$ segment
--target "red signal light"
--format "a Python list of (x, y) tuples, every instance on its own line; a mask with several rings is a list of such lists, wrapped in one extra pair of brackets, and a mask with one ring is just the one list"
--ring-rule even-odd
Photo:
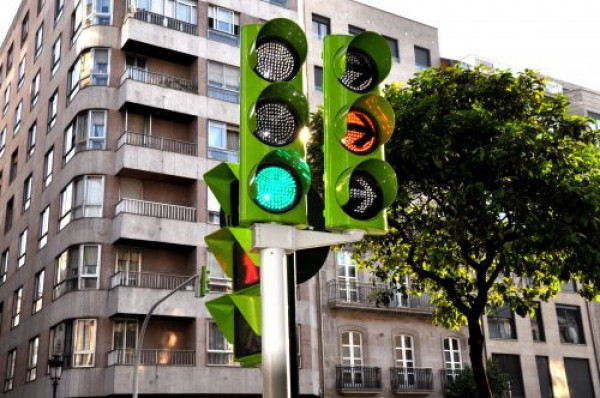
[(351, 110), (348, 114), (347, 131), (346, 135), (341, 141), (342, 145), (347, 149), (353, 153), (363, 155), (367, 154), (377, 148), (377, 142), (378, 134), (376, 124), (371, 116), (359, 110)]

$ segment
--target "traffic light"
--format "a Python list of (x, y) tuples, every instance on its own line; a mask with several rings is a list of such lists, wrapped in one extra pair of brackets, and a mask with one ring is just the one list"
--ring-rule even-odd
[(206, 306), (213, 319), (225, 337), (234, 347), (234, 360), (249, 365), (260, 363), (261, 355), (261, 306), (258, 261), (260, 256), (256, 253), (251, 253), (252, 243), (252, 233), (250, 229), (242, 228), (221, 228), (220, 230), (205, 237), (206, 244), (226, 274), (233, 282), (233, 293), (223, 295), (207, 302)]
[(241, 49), (240, 160), (240, 225), (245, 227), (258, 222), (272, 222), (301, 226), (306, 225), (306, 195), (310, 186), (310, 170), (305, 160), (305, 147), (299, 135), (308, 123), (308, 103), (303, 91), (303, 79), (302, 66), (307, 56), (307, 41), (302, 29), (290, 20), (279, 18), (263, 24), (246, 25), (242, 28)]
[(395, 121), (393, 109), (387, 100), (380, 95), (380, 84), (387, 76), (391, 67), (391, 52), (385, 40), (379, 33), (364, 32), (356, 36), (332, 35), (324, 37), (324, 142), (325, 222), (327, 230), (341, 230), (360, 229), (372, 234), (384, 234), (388, 228), (385, 210), (394, 201), (397, 191), (397, 181), (395, 172), (385, 159), (383, 146), (392, 135)]
[(205, 297), (210, 291), (209, 282), (209, 278), (210, 270), (208, 267), (204, 266), (201, 271), (200, 277), (199, 288), (199, 296), (201, 297)]

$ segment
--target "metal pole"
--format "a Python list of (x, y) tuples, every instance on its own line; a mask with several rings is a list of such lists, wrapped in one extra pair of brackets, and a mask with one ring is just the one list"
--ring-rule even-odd
[(138, 337), (135, 350), (134, 361), (133, 379), (132, 394), (133, 398), (138, 398), (138, 387), (139, 382), (138, 377), (140, 361), (140, 353), (144, 338), (145, 333), (151, 316), (154, 311), (159, 305), (170, 297), (176, 292), (185, 286), (194, 279), (198, 277), (198, 273), (187, 279), (179, 285), (172, 290), (166, 295), (155, 303), (149, 310), (145, 317), (140, 333)]
[(55, 379), (53, 382), (53, 398), (56, 398), (57, 396), (57, 390), (58, 384), (58, 380)]
[(291, 398), (291, 383), (289, 362), (289, 333), (288, 310), (288, 286), (286, 257), (284, 249), (278, 248), (265, 248), (260, 250), (260, 273), (262, 325), (262, 362), (263, 384), (263, 398)]

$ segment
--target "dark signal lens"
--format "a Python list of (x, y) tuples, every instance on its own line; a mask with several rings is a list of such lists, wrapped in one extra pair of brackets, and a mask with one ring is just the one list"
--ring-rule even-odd
[(256, 108), (257, 122), (257, 128), (254, 134), (260, 141), (268, 145), (275, 146), (284, 146), (294, 141), (297, 135), (297, 120), (291, 106), (283, 102), (277, 101), (267, 100), (259, 103)]
[(383, 193), (379, 184), (369, 173), (358, 170), (351, 175), (349, 185), (349, 200), (347, 204), (343, 206), (343, 210), (352, 217), (359, 220), (367, 220), (373, 218), (380, 212), (383, 207)]
[(358, 93), (364, 93), (370, 91), (377, 83), (376, 69), (375, 64), (371, 57), (357, 50), (348, 50), (346, 57), (346, 71), (340, 79), (341, 83), (347, 88)]
[(287, 81), (292, 79), (299, 69), (299, 63), (296, 54), (290, 46), (283, 42), (275, 40), (265, 40), (257, 46), (258, 61), (255, 70), (262, 78), (271, 82)]
[(346, 135), (341, 141), (342, 145), (351, 152), (356, 154), (365, 155), (377, 148), (378, 140), (378, 132), (376, 123), (371, 116), (361, 111), (355, 110), (351, 110), (348, 114), (347, 131)]
[(234, 312), (234, 357), (240, 358), (256, 354), (261, 352), (261, 336), (258, 336), (247, 322), (239, 310), (235, 307)]

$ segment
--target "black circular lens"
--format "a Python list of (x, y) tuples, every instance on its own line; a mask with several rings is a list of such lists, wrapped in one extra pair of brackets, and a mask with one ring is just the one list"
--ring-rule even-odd
[(352, 173), (349, 184), (349, 200), (347, 204), (342, 207), (345, 212), (352, 217), (361, 220), (367, 220), (376, 216), (383, 207), (383, 193), (377, 181), (368, 173), (360, 170)]
[(356, 92), (363, 93), (371, 90), (377, 83), (376, 69), (375, 64), (371, 57), (364, 53), (356, 50), (348, 50), (346, 58), (346, 71), (339, 81), (347, 88)]
[(287, 44), (280, 41), (272, 40), (266, 40), (259, 44), (257, 48), (258, 61), (255, 70), (262, 78), (272, 82), (291, 80), (297, 72), (299, 65), (295, 51)]
[(270, 100), (266, 100), (258, 103), (256, 110), (257, 118), (257, 128), (254, 134), (263, 143), (273, 146), (282, 146), (290, 143), (297, 137), (297, 121), (295, 115), (291, 106), (283, 102)]

